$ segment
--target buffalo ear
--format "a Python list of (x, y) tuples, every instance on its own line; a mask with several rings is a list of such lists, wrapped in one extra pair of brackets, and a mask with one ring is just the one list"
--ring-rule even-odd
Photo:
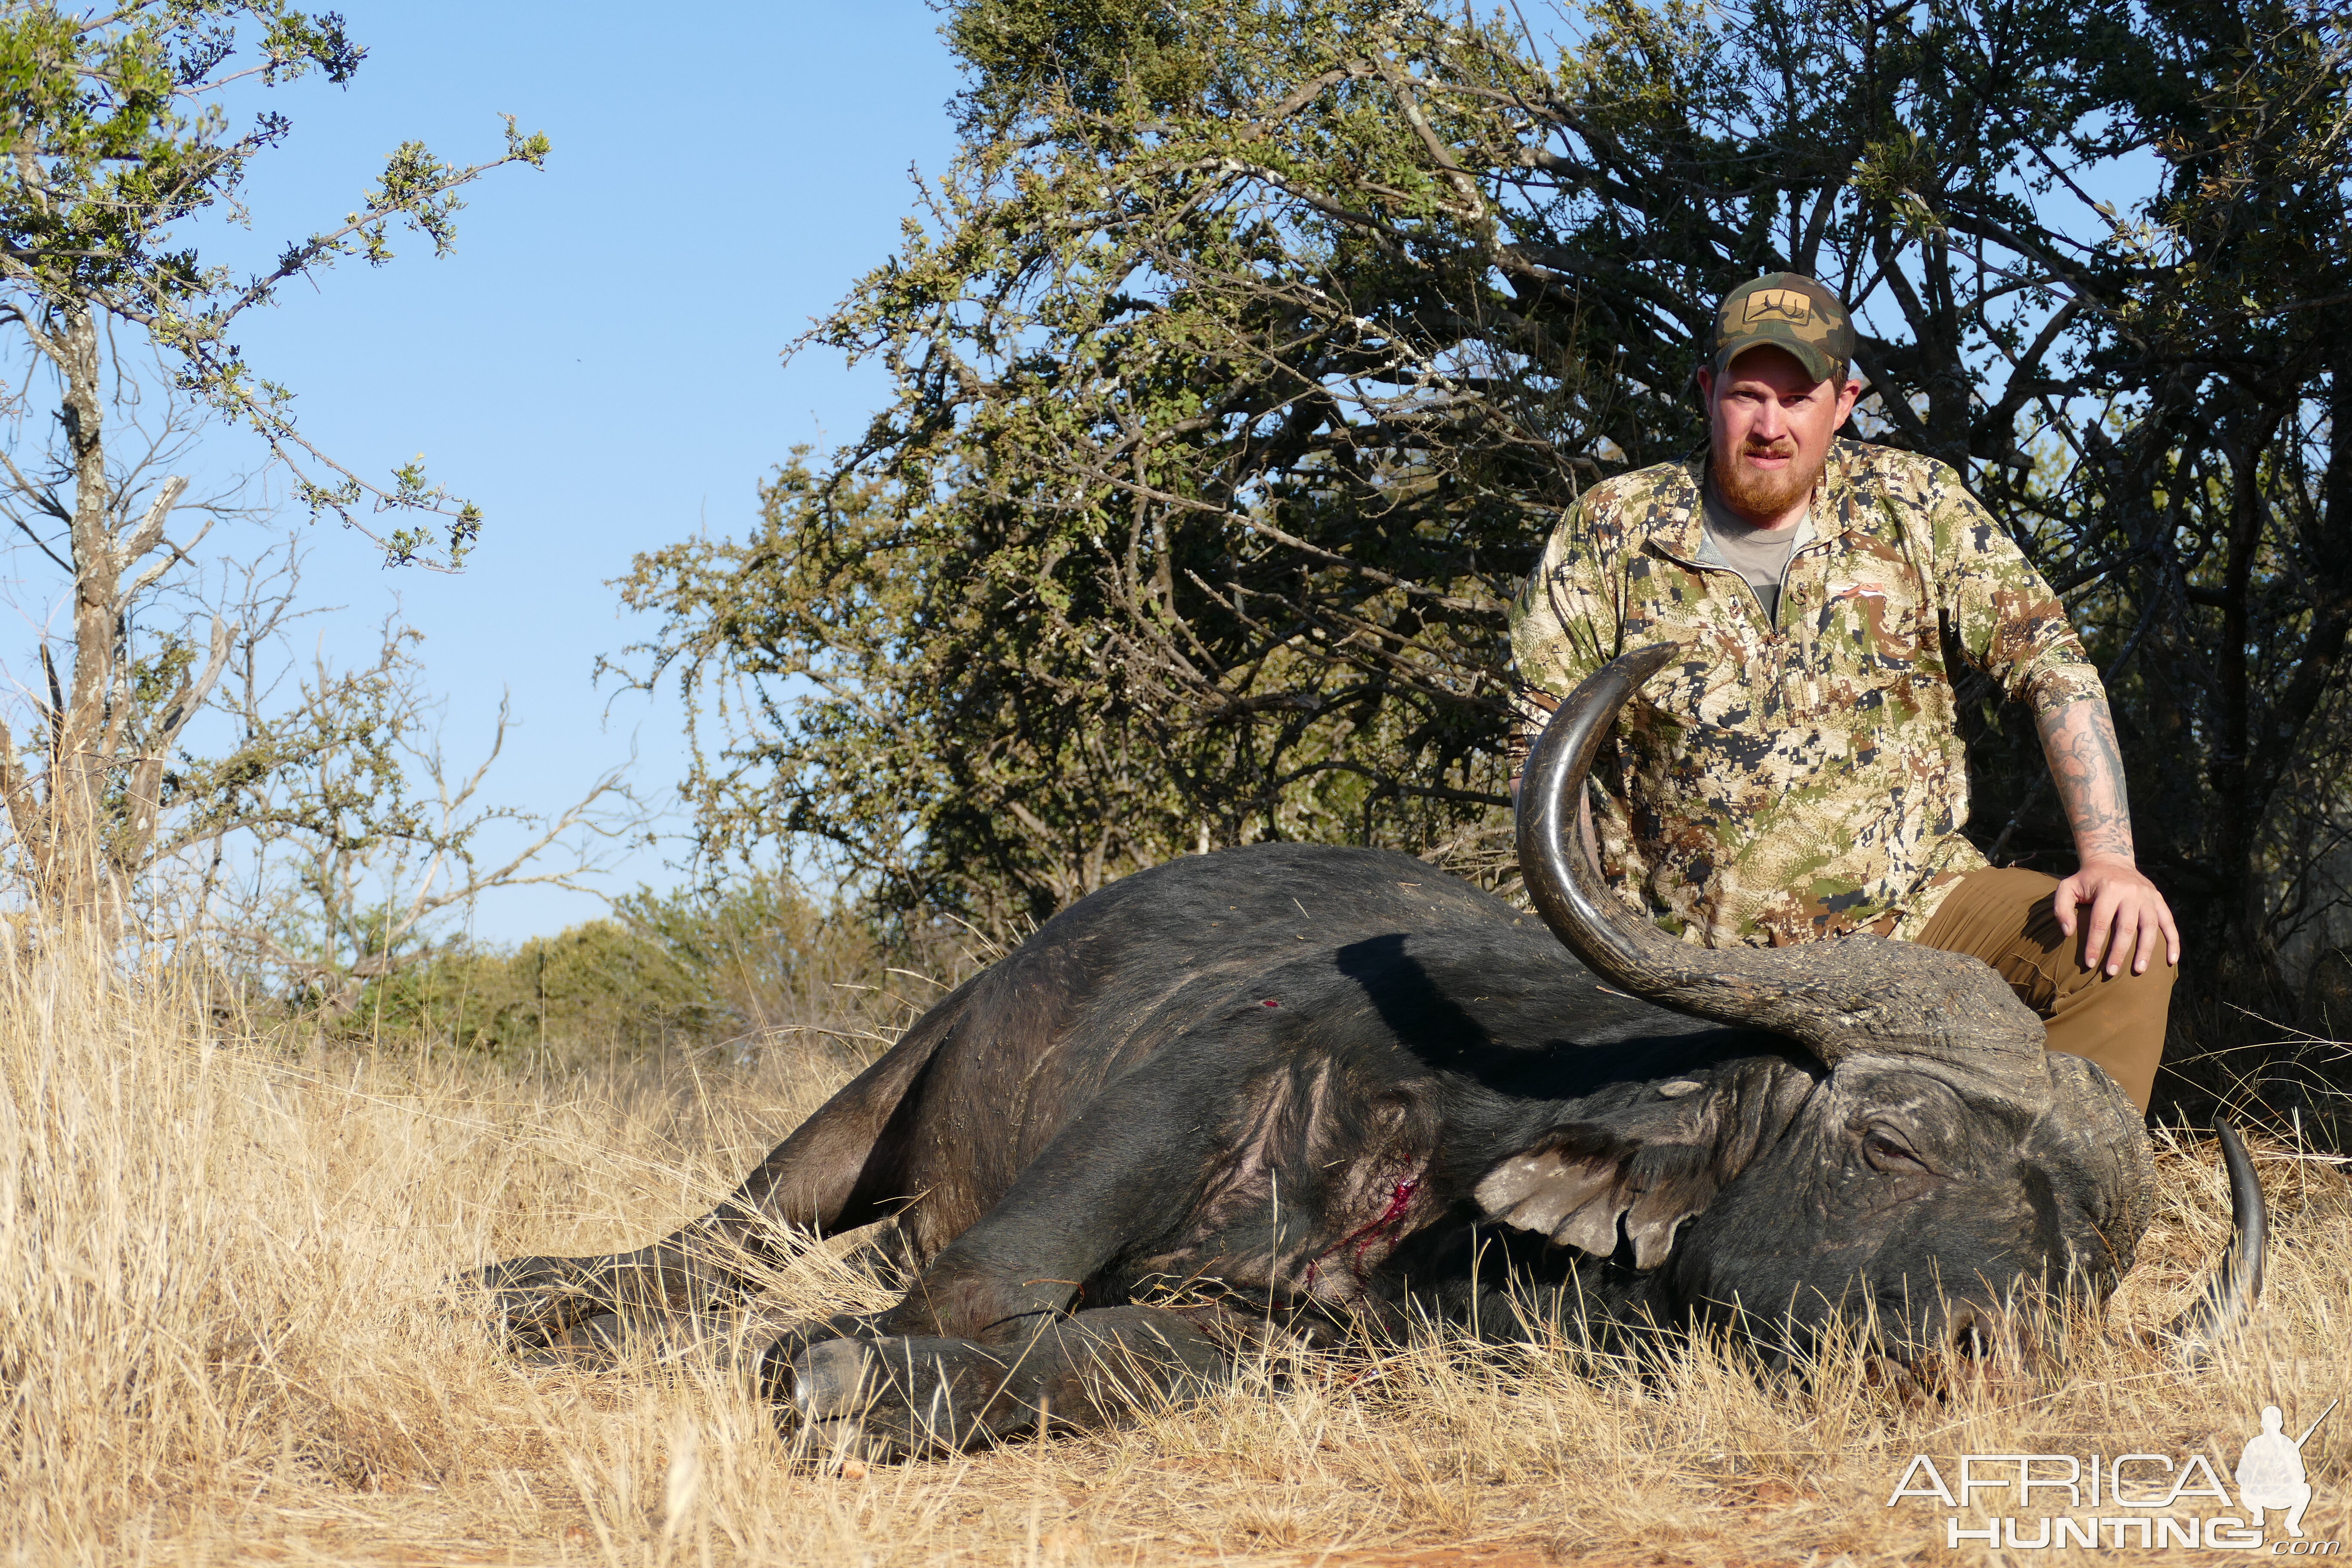
[(1486, 1174), (1474, 1194), (1489, 1217), (1507, 1226), (1548, 1234), (1553, 1240), (1603, 1258), (1616, 1254), (1621, 1217), (1638, 1270), (1650, 1270), (1667, 1259), (1677, 1227), (1706, 1206), (1723, 1183), (1709, 1150), (1679, 1143), (1627, 1144), (1599, 1129), (1559, 1128), (1545, 1143), (1507, 1158)]
[(1473, 1195), (1489, 1219), (1538, 1233), (1601, 1258), (1613, 1257), (1619, 1248), (1621, 1221), (1637, 1268), (1646, 1272), (1667, 1261), (1678, 1227), (1707, 1207), (1719, 1190), (1743, 1170), (1771, 1125), (1785, 1125), (1787, 1098), (1800, 1084), (1774, 1081), (1790, 1075), (1810, 1089), (1807, 1075), (1737, 1070), (1706, 1084), (1685, 1078), (1627, 1088), (1610, 1105), (1579, 1107), (1578, 1119), (1555, 1125), (1527, 1147), (1502, 1159), (1477, 1182)]

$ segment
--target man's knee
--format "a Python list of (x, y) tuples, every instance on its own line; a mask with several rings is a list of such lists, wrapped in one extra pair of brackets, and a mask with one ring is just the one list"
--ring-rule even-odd
[(2159, 959), (2143, 973), (2110, 974), (2085, 963), (2082, 921), (2071, 938), (2060, 928), (2053, 901), (2057, 879), (2020, 868), (1970, 872), (1954, 888), (1918, 939), (1925, 944), (1971, 953), (1990, 964), (2044, 1020), (2049, 1049), (2084, 1057), (2103, 1068), (2143, 1111), (2149, 1101), (2164, 1041), (2176, 969)]
[(2056, 924), (2052, 900), (2057, 879), (2021, 868), (1981, 869), (1966, 874), (1950, 889), (1917, 938), (1921, 944), (1970, 954), (1991, 965), (2036, 1011), (2046, 1011), (2069, 971), (2063, 962), (2064, 940)]

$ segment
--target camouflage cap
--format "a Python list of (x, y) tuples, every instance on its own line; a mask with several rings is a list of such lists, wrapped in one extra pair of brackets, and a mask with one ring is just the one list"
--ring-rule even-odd
[(1837, 296), (1818, 281), (1799, 274), (1781, 272), (1757, 278), (1732, 289), (1718, 307), (1712, 364), (1719, 375), (1737, 355), (1757, 346), (1771, 343), (1795, 355), (1817, 382), (1832, 379), (1851, 363), (1856, 344), (1849, 312)]

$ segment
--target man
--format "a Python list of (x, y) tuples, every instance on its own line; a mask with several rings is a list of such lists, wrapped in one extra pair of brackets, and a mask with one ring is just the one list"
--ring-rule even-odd
[[(2179, 940), (2166, 902), (2136, 867), (2124, 779), (2103, 686), (2054, 595), (1950, 467), (1918, 456), (1835, 437), (1859, 397), (1850, 313), (1814, 279), (1776, 273), (1734, 289), (1719, 308), (1710, 363), (1697, 376), (1711, 426), (1708, 457), (1625, 474), (1586, 491), (1555, 531), (1513, 608), (1521, 752), (1558, 700), (1612, 658), (1662, 640), (1684, 644), (1687, 656), (1644, 689), (1597, 763), (1585, 807), (1604, 871), (1667, 929), (1696, 943), (1776, 945), (1866, 931), (1982, 956), (2046, 1019), (2050, 1047), (2097, 1061), (2145, 1110), (2161, 1048)], [(1940, 628), (1948, 624), (1967, 656), (2032, 708), (2078, 851), (2079, 870), (2062, 880), (2024, 869), (1994, 869), (1958, 831), (1968, 816), (1967, 774)]]

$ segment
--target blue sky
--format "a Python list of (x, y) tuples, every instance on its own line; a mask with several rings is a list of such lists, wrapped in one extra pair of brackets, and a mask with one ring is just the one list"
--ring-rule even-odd
[[(324, 524), (313, 531), (307, 583), (313, 600), (345, 609), (320, 622), (331, 654), (362, 658), (394, 596), (418, 629), (432, 684), (446, 695), (448, 751), (468, 760), (487, 744), (503, 690), (518, 721), (489, 790), (501, 802), (539, 810), (564, 804), (635, 746), (635, 784), (649, 802), (669, 801), (685, 760), (676, 702), (597, 689), (593, 666), (636, 636), (607, 585), (637, 552), (693, 534), (741, 532), (754, 514), (756, 483), (796, 443), (852, 436), (886, 391), (882, 377), (818, 352), (782, 365), (779, 352), (893, 247), (914, 197), (909, 165), (937, 176), (953, 151), (945, 106), (959, 84), (931, 10), (919, 0), (695, 7), (343, 0), (341, 8), (369, 58), (347, 89), (311, 81), (266, 96), (294, 121), (289, 142), (251, 167), (252, 232), (214, 254), (273, 255), (281, 242), (341, 218), (399, 142), (415, 136), (451, 162), (477, 162), (502, 146), (501, 111), (554, 142), (546, 170), (501, 169), (472, 189), (450, 258), (413, 239), (381, 270), (350, 263), (243, 324), (236, 335), (257, 372), (297, 388), (305, 432), (371, 479), (422, 451), (435, 478), (486, 510), (483, 541), (461, 576), (383, 569), (364, 537)], [(522, 889), (484, 900), (474, 929), (499, 941), (552, 930), (599, 912), (593, 898)], [(634, 854), (606, 885), (671, 884), (675, 845)], [(208, 457), (226, 465), (256, 458), (232, 433), (215, 432)]]

